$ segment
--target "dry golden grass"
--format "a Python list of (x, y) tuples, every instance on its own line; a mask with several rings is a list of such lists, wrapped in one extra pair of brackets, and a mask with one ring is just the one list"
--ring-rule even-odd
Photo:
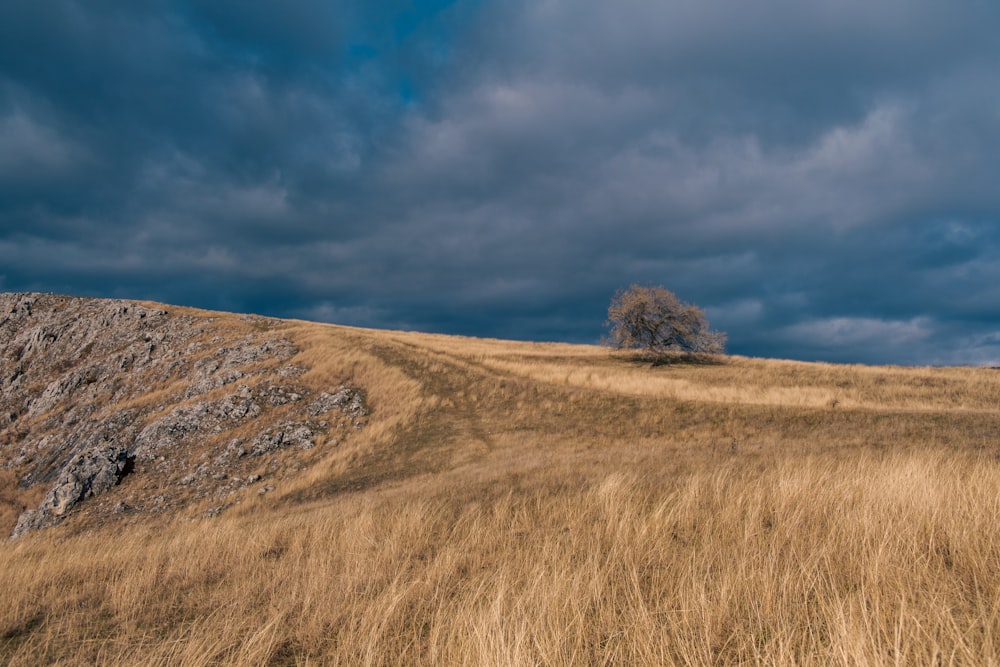
[(36, 506), (42, 499), (45, 490), (39, 487), (28, 491), (23, 490), (19, 488), (18, 479), (15, 473), (10, 470), (0, 470), (0, 531), (5, 531), (8, 535), (16, 523), (17, 517), (30, 506)]
[(345, 381), (366, 388), (372, 413), (367, 426), (342, 447), (330, 449), (270, 495), (254, 496), (216, 519), (163, 518), (144, 525), (95, 527), (75, 522), (0, 546), (0, 656), (12, 665), (64, 664), (151, 665), (726, 665), (999, 664), (1000, 656), (1000, 372), (987, 369), (874, 368), (731, 358), (653, 366), (631, 355), (586, 346), (516, 343), (342, 328), (297, 322), (277, 325), (302, 351), (292, 362), (310, 369), (300, 380), (316, 391)]

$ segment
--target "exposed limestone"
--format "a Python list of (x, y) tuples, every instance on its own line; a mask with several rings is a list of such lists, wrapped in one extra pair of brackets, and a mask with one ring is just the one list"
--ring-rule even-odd
[(340, 386), (336, 392), (332, 394), (325, 392), (321, 393), (309, 406), (308, 411), (311, 416), (316, 417), (323, 415), (337, 409), (356, 419), (364, 418), (367, 414), (363, 391), (345, 386)]
[(254, 400), (254, 396), (250, 387), (246, 385), (240, 385), (237, 393), (227, 397), (213, 406), (213, 415), (218, 419), (233, 422), (259, 417), (262, 411), (261, 406)]
[(315, 429), (307, 423), (297, 422), (285, 422), (260, 434), (254, 442), (249, 452), (252, 456), (260, 456), (282, 447), (297, 446), (302, 449), (311, 449), (315, 444), (314, 438), (317, 434)]
[(194, 404), (177, 408), (164, 417), (153, 422), (144, 428), (139, 434), (132, 445), (132, 452), (139, 460), (147, 460), (152, 459), (159, 455), (159, 450), (176, 444), (195, 433), (202, 431), (207, 427), (212, 419), (210, 404), (203, 402), (199, 402)]
[(298, 351), (283, 337), (277, 320), (254, 317), (242, 318), (244, 330), (235, 335), (210, 317), (175, 314), (139, 303), (41, 294), (0, 294), (0, 468), (15, 470), (23, 488), (45, 485), (47, 491), (40, 505), (22, 513), (13, 535), (52, 525), (115, 488), (131, 474), (147, 479), (128, 496), (116, 491), (107, 505), (107, 516), (126, 516), (163, 511), (178, 502), (233, 494), (261, 478), (264, 464), (270, 471), (281, 452), (309, 450), (319, 441), (336, 444), (345, 436), (330, 430), (361, 427), (367, 414), (363, 391), (346, 385), (317, 395), (297, 382), (308, 369), (287, 363)]
[(77, 406), (64, 413), (61, 421), (56, 422), (56, 428), (36, 438), (27, 437), (22, 440), (19, 447), (7, 448), (7, 462), (4, 467), (22, 470), (22, 485), (26, 487), (41, 483), (54, 482), (75, 457), (84, 457), (89, 453), (106, 449), (109, 443), (131, 442), (135, 434), (136, 410), (124, 410), (113, 412), (100, 420), (89, 417), (85, 419), (76, 419), (77, 412), (86, 410), (87, 406)]
[(289, 403), (293, 403), (301, 400), (302, 395), (293, 390), (280, 386), (270, 386), (266, 392), (264, 398), (270, 405), (275, 406), (285, 405)]
[(129, 465), (129, 457), (127, 449), (122, 445), (114, 443), (106, 443), (101, 447), (89, 450), (76, 455), (68, 462), (38, 508), (25, 511), (19, 519), (11, 537), (17, 537), (30, 530), (53, 525), (70, 509), (85, 499), (98, 495), (116, 485), (125, 474)]

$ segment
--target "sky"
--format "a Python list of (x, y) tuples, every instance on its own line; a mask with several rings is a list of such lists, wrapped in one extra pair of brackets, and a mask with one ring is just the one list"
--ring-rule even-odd
[(1000, 365), (1000, 4), (993, 0), (421, 0), (174, 0), (4, 0), (0, 5), (0, 291), (37, 291), (124, 298), (365, 326), (504, 338), (596, 343), (606, 332), (607, 307), (615, 291), (633, 284), (662, 285), (705, 309), (712, 327), (729, 333), (729, 352), (742, 355), (855, 363)]

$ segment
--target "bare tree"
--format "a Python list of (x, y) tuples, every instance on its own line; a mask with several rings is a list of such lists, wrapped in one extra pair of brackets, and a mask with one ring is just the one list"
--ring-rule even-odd
[(608, 311), (608, 324), (610, 328), (610, 342), (618, 348), (640, 348), (657, 355), (672, 351), (678, 351), (694, 353), (724, 353), (726, 336), (723, 332), (712, 331), (702, 309), (679, 300), (674, 293), (661, 286), (651, 287), (633, 285), (625, 290), (620, 290), (615, 294)]

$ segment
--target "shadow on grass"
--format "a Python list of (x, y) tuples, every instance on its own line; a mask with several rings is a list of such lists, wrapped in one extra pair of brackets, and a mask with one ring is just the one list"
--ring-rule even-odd
[(25, 641), (32, 633), (41, 628), (47, 618), (43, 611), (36, 611), (35, 613), (5, 628), (0, 628), (0, 649), (12, 650)]
[(620, 352), (615, 355), (623, 363), (634, 366), (647, 365), (652, 367), (673, 366), (721, 366), (726, 365), (727, 359), (726, 355), (714, 354), (679, 352), (670, 352), (656, 353), (640, 351), (632, 351), (630, 352)]

